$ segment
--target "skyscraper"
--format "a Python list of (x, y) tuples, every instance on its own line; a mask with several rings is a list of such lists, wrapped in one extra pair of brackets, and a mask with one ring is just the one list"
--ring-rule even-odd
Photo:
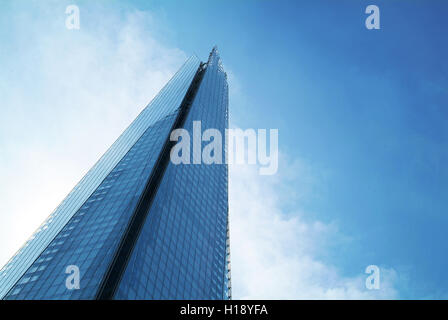
[[(215, 47), (204, 64), (195, 56), (191, 57), (97, 162), (25, 244), (0, 271), (0, 298), (7, 299), (231, 299), (228, 230), (228, 172), (226, 164), (175, 164), (170, 161), (170, 151), (174, 143), (169, 136), (175, 128), (183, 128), (192, 134), (194, 121), (201, 121), (202, 128), (214, 128), (222, 132), (228, 127), (228, 84)], [(73, 274), (78, 273), (79, 285), (69, 286)]]

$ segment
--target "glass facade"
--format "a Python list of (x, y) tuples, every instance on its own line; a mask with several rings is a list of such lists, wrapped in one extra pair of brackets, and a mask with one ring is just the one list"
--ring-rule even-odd
[[(214, 48), (207, 64), (203, 64), (195, 57), (191, 57), (70, 193), (38, 230), (0, 272), (0, 297), (4, 299), (97, 299), (102, 285), (111, 278), (116, 282), (116, 289), (110, 299), (230, 299), (230, 272), (228, 264), (228, 221), (227, 166), (223, 164), (175, 165), (169, 162), (163, 167), (163, 153), (171, 132), (186, 109), (185, 99), (193, 92), (193, 100), (189, 103), (183, 127), (191, 132), (193, 121), (201, 121), (203, 128), (215, 128), (223, 132), (228, 126), (228, 90), (226, 77)], [(141, 223), (135, 243), (127, 249), (123, 272), (117, 275), (109, 275), (129, 235), (126, 228), (134, 221), (137, 211), (147, 188), (154, 188), (155, 195)], [(77, 265), (80, 271), (80, 289), (70, 289), (66, 287), (66, 268), (70, 265)], [(157, 173), (162, 175), (159, 183), (154, 184), (153, 177)]]
[[(227, 280), (228, 274), (226, 263), (227, 220), (228, 213), (227, 180), (228, 173), (226, 164), (174, 164), (170, 163), (166, 171), (159, 189), (118, 290), (116, 299), (228, 299), (230, 295), (230, 287)], [(201, 121), (202, 131), (212, 127), (223, 133), (228, 126), (228, 89), (226, 75), (222, 69), (217, 53), (213, 50), (199, 89), (192, 105), (184, 127), (193, 138), (193, 121)], [(193, 163), (193, 151), (189, 162)], [(202, 149), (208, 142), (202, 142)]]

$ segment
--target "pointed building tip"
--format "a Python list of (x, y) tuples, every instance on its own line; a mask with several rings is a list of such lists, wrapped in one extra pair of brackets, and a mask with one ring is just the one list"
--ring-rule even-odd
[(212, 51), (210, 52), (208, 60), (206, 64), (208, 66), (216, 66), (220, 71), (225, 73), (223, 69), (222, 63), (218, 50), (218, 49), (216, 45), (212, 48)]
[(209, 55), (208, 63), (210, 63), (213, 61), (211, 60), (216, 60), (217, 62), (220, 61), (220, 56), (219, 54), (217, 45), (214, 45)]
[(219, 56), (218, 48), (216, 44), (215, 47), (214, 45), (209, 55), (209, 59), (213, 56)]

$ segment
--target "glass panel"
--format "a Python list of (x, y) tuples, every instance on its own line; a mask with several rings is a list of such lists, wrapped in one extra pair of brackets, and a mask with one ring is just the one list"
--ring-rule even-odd
[[(228, 191), (227, 180), (228, 172), (226, 164), (183, 164), (175, 165), (170, 162), (166, 171), (116, 294), (115, 299), (226, 299), (230, 297), (226, 250), (228, 211)], [(228, 125), (228, 89), (226, 75), (223, 70), (216, 49), (211, 56), (198, 92), (192, 105), (184, 127), (192, 135), (193, 121), (201, 121), (202, 129), (213, 128), (218, 129), (224, 138), (225, 129)], [(203, 142), (203, 146), (209, 143)]]
[[(145, 169), (148, 175), (166, 137), (183, 98), (200, 64), (199, 58), (192, 56), (159, 93), (75, 187), (35, 233), (5, 266), (0, 272), (0, 298), (4, 297), (32, 265), (48, 266), (47, 270), (43, 271), (35, 278), (36, 282), (27, 284), (19, 293), (22, 298), (33, 292), (32, 297), (37, 298), (56, 296), (61, 293), (59, 287), (48, 291), (48, 286), (42, 284), (46, 280), (52, 283), (65, 283), (65, 269), (59, 269), (65, 264), (81, 264), (87, 278), (91, 276), (91, 269), (98, 266), (92, 258), (100, 247), (110, 249), (119, 234), (112, 234), (121, 220), (125, 218), (137, 198), (141, 187), (143, 176), (139, 176), (139, 170)], [(134, 191), (122, 197), (117, 196), (125, 191), (120, 185), (122, 183)], [(57, 246), (61, 249), (58, 253), (49, 249)], [(70, 253), (75, 254), (74, 259), (68, 259)], [(117, 215), (107, 215), (108, 212), (117, 212)], [(137, 141), (140, 145), (133, 151)], [(93, 287), (97, 282), (88, 283)], [(149, 155), (145, 157), (140, 151)], [(47, 263), (52, 260), (51, 266)], [(86, 290), (81, 292), (94, 292)], [(16, 294), (12, 298), (20, 296)]]

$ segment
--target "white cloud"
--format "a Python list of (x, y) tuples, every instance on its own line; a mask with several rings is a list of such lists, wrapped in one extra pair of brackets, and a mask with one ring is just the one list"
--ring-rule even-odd
[[(397, 298), (397, 291), (393, 288), (397, 275), (393, 269), (381, 268), (381, 290), (366, 290), (365, 285), (366, 276), (361, 269), (359, 275), (352, 277), (345, 277), (332, 265), (319, 260), (319, 255), (325, 252), (327, 241), (332, 241), (345, 236), (334, 226), (304, 218), (304, 212), (300, 211), (300, 199), (306, 191), (296, 193), (288, 184), (295, 179), (304, 183), (312, 184), (310, 168), (299, 161), (290, 162), (285, 157), (281, 157), (280, 165), (282, 173), (278, 176), (260, 176), (256, 167), (232, 165), (230, 169), (229, 197), (230, 201), (230, 234), (233, 295), (237, 299), (370, 299), (374, 298), (385, 299)], [(284, 212), (282, 200), (286, 192), (290, 201), (297, 201), (294, 212)]]
[(153, 19), (150, 13), (136, 11), (124, 15), (108, 13), (107, 20), (101, 20), (96, 24), (88, 23), (85, 10), (81, 10), (81, 28), (78, 32), (65, 29), (65, 6), (49, 5), (42, 8), (17, 9), (9, 13), (17, 16), (9, 25), (14, 36), (4, 46), (11, 49), (3, 63), (5, 72), (0, 73), (0, 94), (2, 98), (0, 124), (0, 221), (0, 266), (5, 263), (54, 209), (82, 177), (185, 61), (187, 56), (180, 50), (167, 47), (150, 32)]

